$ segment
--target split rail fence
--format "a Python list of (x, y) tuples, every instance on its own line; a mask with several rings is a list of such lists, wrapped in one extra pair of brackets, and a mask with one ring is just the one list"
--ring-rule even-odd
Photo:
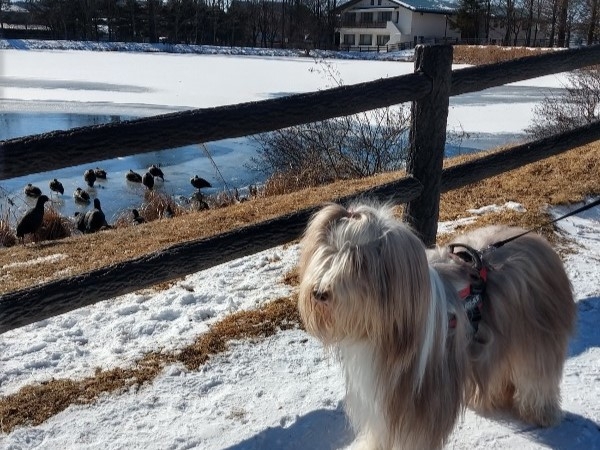
[[(256, 102), (180, 112), (128, 121), (35, 135), (0, 142), (0, 180), (139, 153), (261, 133), (412, 101), (411, 144), (407, 165), (407, 177), (346, 197), (332, 200), (344, 203), (364, 196), (405, 204), (405, 218), (420, 234), (426, 244), (434, 244), (437, 227), (440, 194), (560, 153), (600, 139), (600, 123), (593, 123), (559, 135), (517, 146), (442, 170), (445, 144), (449, 97), (537, 77), (600, 64), (600, 45), (554, 52), (491, 65), (471, 67), (452, 71), (452, 47), (446, 44), (416, 47), (414, 73), (321, 91)], [(301, 235), (309, 219), (318, 210), (315, 206), (215, 236), (178, 244), (137, 258), (67, 278), (51, 281), (0, 295), (0, 333), (162, 282), (170, 280), (292, 241)]]

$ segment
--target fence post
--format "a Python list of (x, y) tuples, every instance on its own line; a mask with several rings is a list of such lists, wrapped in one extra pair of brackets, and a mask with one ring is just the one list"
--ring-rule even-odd
[(407, 204), (404, 213), (404, 220), (413, 227), (427, 246), (435, 245), (439, 212), (441, 180), (446, 134), (453, 53), (451, 45), (420, 45), (415, 47), (415, 72), (425, 73), (432, 81), (432, 90), (429, 95), (412, 103), (412, 117), (410, 133), (410, 148), (407, 160), (407, 173), (421, 182), (424, 187), (421, 196)]

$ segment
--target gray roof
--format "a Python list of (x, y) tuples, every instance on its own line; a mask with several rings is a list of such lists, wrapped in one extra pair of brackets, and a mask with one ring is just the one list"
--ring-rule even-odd
[(457, 11), (459, 6), (458, 1), (452, 0), (391, 0), (410, 10), (420, 12), (443, 13), (453, 13)]
[[(445, 14), (456, 13), (459, 7), (459, 0), (391, 0), (392, 2), (397, 4), (412, 11)], [(353, 5), (360, 2), (362, 0), (351, 0), (338, 6), (336, 10), (340, 11), (344, 10)]]

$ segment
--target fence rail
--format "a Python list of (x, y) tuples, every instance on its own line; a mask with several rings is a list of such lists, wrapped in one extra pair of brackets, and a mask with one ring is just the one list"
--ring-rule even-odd
[[(439, 194), (600, 139), (600, 123), (594, 123), (560, 135), (525, 144), (441, 171), (444, 139), (447, 114), (448, 97), (513, 82), (600, 63), (600, 46), (524, 58), (500, 64), (450, 71), (451, 51), (449, 46), (419, 46), (416, 52), (415, 73), (316, 93), (302, 94), (279, 99), (177, 113), (115, 124), (87, 127), (65, 132), (56, 132), (0, 142), (0, 179), (64, 167), (64, 162), (80, 164), (159, 149), (253, 134), (409, 101), (414, 101), (408, 171), (411, 176), (336, 200), (343, 203), (363, 195), (408, 204), (406, 210), (412, 209), (417, 217), (406, 217), (416, 222), (425, 242), (431, 243), (431, 231), (437, 223), (437, 210), (422, 213), (418, 200), (425, 198), (439, 206)], [(84, 306), (201, 270), (293, 240), (301, 234), (316, 206), (208, 238), (184, 243), (135, 259), (73, 277), (54, 281), (0, 295), (0, 333)], [(420, 172), (423, 162), (433, 157), (436, 162), (426, 175)], [(28, 155), (27, 162), (21, 157), (26, 151)]]
[[(228, 138), (240, 137), (331, 118), (420, 99), (431, 93), (432, 84), (430, 79), (421, 72), (309, 93), (256, 102), (179, 112), (115, 123), (80, 128), (0, 141), (0, 180), (62, 168), (67, 160), (73, 165), (85, 164), (102, 160)], [(450, 92), (451, 96), (467, 93), (550, 74), (573, 70), (587, 65), (600, 64), (600, 45), (587, 48), (548, 53), (496, 64), (472, 67), (453, 71)], [(27, 153), (27, 160), (21, 157)]]

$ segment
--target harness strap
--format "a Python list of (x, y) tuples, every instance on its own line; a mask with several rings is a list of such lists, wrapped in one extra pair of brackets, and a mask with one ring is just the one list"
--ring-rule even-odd
[[(470, 263), (477, 272), (479, 279), (458, 292), (459, 298), (463, 299), (463, 305), (467, 316), (475, 332), (478, 330), (478, 325), (481, 318), (481, 312), (483, 304), (483, 297), (487, 280), (488, 270), (483, 263), (482, 253), (465, 244), (454, 243), (449, 245), (450, 255), (454, 258), (459, 258), (463, 261)], [(456, 317), (450, 318), (449, 327), (456, 328)], [(464, 249), (463, 251), (455, 252), (456, 247)]]

